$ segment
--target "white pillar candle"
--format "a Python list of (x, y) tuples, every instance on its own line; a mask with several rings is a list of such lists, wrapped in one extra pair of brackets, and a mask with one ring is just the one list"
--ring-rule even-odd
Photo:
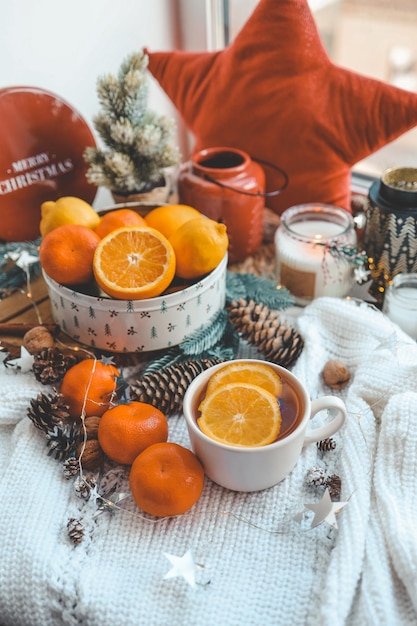
[(383, 307), (383, 313), (393, 322), (397, 324), (406, 333), (414, 339), (417, 339), (417, 274), (397, 274), (394, 278), (391, 285), (389, 285), (385, 292)]
[(347, 211), (327, 205), (313, 204), (293, 207), (284, 212), (281, 218), (281, 224), (276, 233), (275, 238), (277, 278), (280, 284), (288, 288), (299, 304), (305, 304), (314, 298), (322, 296), (331, 296), (340, 297), (348, 294), (353, 284), (353, 267), (342, 253), (333, 255), (329, 247), (355, 246), (356, 238), (352, 217)]

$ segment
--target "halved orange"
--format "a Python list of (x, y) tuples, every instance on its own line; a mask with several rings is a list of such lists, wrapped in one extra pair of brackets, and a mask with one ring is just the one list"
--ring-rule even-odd
[(282, 390), (282, 382), (280, 376), (267, 364), (255, 362), (244, 362), (238, 361), (228, 363), (216, 371), (210, 378), (207, 388), (206, 395), (208, 395), (220, 385), (224, 384), (244, 382), (260, 386), (268, 391), (278, 398)]
[(273, 394), (259, 386), (246, 383), (230, 383), (225, 385), (221, 385), (210, 394), (206, 396), (200, 404), (199, 409), (201, 415), (197, 420), (197, 424), (204, 434), (215, 440), (228, 445), (237, 446), (256, 447), (269, 444), (276, 440), (281, 427), (282, 417), (277, 399)]
[(93, 265), (95, 279), (103, 291), (112, 297), (118, 299), (141, 299), (154, 297), (160, 295), (169, 285), (173, 279), (175, 273), (176, 263), (174, 250), (168, 240), (158, 231), (149, 227), (133, 226), (119, 228), (105, 236), (98, 245), (94, 254)]

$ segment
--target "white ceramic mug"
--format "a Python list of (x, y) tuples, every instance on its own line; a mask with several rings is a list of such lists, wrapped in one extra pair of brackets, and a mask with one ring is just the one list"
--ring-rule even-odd
[[(212, 374), (226, 364), (222, 363), (214, 366), (201, 373), (191, 382), (184, 396), (183, 409), (192, 449), (203, 465), (206, 475), (215, 482), (228, 489), (245, 492), (263, 490), (280, 482), (289, 474), (296, 464), (304, 445), (330, 437), (342, 427), (347, 417), (346, 406), (340, 398), (332, 396), (325, 396), (311, 401), (303, 384), (289, 371), (272, 363), (268, 363), (280, 376), (284, 382), (289, 384), (295, 391), (299, 404), (299, 411), (294, 428), (289, 434), (271, 444), (259, 447), (240, 447), (223, 444), (210, 438), (201, 431), (197, 424), (199, 414), (198, 407), (204, 396), (207, 384)], [(323, 409), (334, 413), (330, 421), (317, 428), (309, 429), (308, 424), (311, 418)], [(247, 362), (246, 358), (235, 362)]]

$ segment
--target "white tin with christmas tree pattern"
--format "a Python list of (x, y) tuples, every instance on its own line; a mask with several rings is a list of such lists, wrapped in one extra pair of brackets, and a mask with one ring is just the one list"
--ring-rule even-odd
[(213, 316), (225, 306), (227, 259), (227, 254), (218, 266), (209, 274), (193, 284), (172, 293), (145, 300), (117, 300), (99, 295), (95, 296), (78, 292), (59, 284), (43, 273), (48, 289), (53, 317), (62, 330), (73, 339), (90, 347), (112, 352), (142, 352), (158, 350), (177, 345), (202, 326), (209, 323)]

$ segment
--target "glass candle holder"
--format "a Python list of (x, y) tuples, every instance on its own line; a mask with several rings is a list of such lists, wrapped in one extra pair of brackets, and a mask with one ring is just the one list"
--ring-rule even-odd
[(350, 253), (356, 249), (357, 241), (353, 218), (346, 210), (326, 204), (312, 203), (291, 207), (282, 214), (280, 225), (275, 233), (276, 272), (278, 283), (287, 288), (295, 298), (298, 304), (307, 304), (315, 298), (322, 296), (342, 297), (348, 294), (353, 285), (353, 267), (349, 260)]
[(393, 322), (397, 324), (406, 333), (415, 340), (417, 339), (417, 273), (400, 273), (395, 276), (385, 292), (383, 307), (383, 313)]

